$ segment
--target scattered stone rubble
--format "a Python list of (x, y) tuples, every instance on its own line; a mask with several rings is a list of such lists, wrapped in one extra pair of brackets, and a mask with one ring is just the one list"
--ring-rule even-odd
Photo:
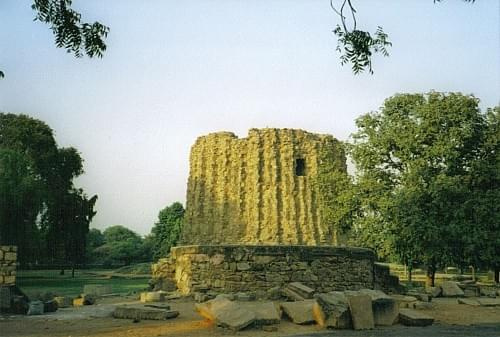
[[(297, 324), (317, 324), (323, 328), (346, 329), (353, 328), (357, 330), (366, 329), (372, 329), (376, 326), (389, 326), (399, 322), (407, 325), (422, 326), (432, 324), (433, 318), (420, 312), (408, 308), (408, 303), (419, 302), (416, 297), (408, 296), (390, 296), (379, 290), (365, 289), (354, 291), (334, 291), (326, 293), (317, 293), (311, 288), (299, 282), (293, 282), (281, 289), (282, 299), (289, 300), (276, 303), (265, 300), (246, 302), (238, 300), (238, 296), (225, 294), (204, 302), (195, 304), (195, 310), (203, 317), (213, 322), (219, 326), (228, 328), (235, 331), (250, 327), (259, 327), (267, 331), (276, 329), (282, 317), (286, 318)], [(402, 319), (400, 310), (405, 313)], [(399, 308), (404, 306), (405, 310)]]

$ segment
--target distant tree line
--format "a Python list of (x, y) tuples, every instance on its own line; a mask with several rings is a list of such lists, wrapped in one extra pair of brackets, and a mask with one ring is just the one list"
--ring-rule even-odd
[(181, 203), (175, 202), (160, 211), (158, 216), (158, 220), (153, 226), (150, 234), (143, 238), (131, 230), (123, 226), (119, 225), (112, 226), (107, 228), (102, 232), (99, 229), (91, 228), (87, 235), (87, 263), (97, 265), (107, 266), (126, 265), (142, 262), (147, 262), (159, 259), (168, 255), (171, 247), (176, 245), (180, 235), (184, 213), (184, 209)]
[(494, 270), (497, 283), (500, 270), (500, 197), (499, 106), (483, 113), (479, 110), (477, 98), (457, 93), (442, 93), (432, 92), (427, 94), (399, 94), (386, 100), (380, 110), (363, 115), (356, 120), (357, 132), (352, 135), (353, 142), (345, 146), (356, 166), (356, 175), (353, 181), (346, 174), (339, 180), (339, 173), (334, 170), (324, 173), (324, 181), (339, 181), (344, 188), (330, 188), (329, 201), (331, 224), (350, 236), (350, 244), (373, 248), (380, 258), (404, 263), (410, 272), (415, 265), (427, 267), (428, 284), (433, 284), (436, 270), (447, 265), (454, 265), (464, 269), (469, 266)]

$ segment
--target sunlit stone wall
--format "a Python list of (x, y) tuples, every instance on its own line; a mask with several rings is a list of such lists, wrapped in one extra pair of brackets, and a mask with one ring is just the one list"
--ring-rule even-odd
[[(199, 137), (191, 150), (185, 222), (180, 244), (220, 244), (224, 243), (267, 244), (299, 244), (306, 245), (333, 244), (334, 236), (332, 227), (322, 221), (317, 190), (314, 183), (320, 165), (331, 164), (344, 170), (346, 169), (345, 156), (338, 141), (330, 135), (322, 135), (294, 129), (277, 129), (268, 128), (250, 130), (247, 138), (239, 139), (231, 132), (219, 132)], [(324, 157), (325, 149), (329, 156)]]

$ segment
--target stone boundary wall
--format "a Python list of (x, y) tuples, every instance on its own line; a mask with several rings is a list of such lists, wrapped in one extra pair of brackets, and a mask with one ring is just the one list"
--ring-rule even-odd
[(182, 246), (172, 248), (170, 258), (160, 259), (158, 263), (152, 266), (153, 279), (160, 280), (173, 280), (181, 293), (188, 294), (201, 290), (212, 290), (217, 292), (266, 291), (274, 287), (280, 287), (290, 282), (300, 282), (318, 291), (325, 292), (336, 290), (357, 290), (363, 288), (374, 288), (375, 277), (374, 270), (375, 254), (369, 249), (349, 247), (289, 245), (285, 246), (275, 245), (198, 245), (194, 246)]
[(13, 285), (15, 284), (16, 274), (17, 252), (17, 246), (0, 246), (0, 286)]

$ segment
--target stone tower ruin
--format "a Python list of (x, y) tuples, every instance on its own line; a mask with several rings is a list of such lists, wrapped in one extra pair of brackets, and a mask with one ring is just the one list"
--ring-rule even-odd
[(339, 143), (333, 136), (316, 134), (294, 129), (277, 129), (268, 128), (250, 130), (247, 138), (240, 139), (231, 132), (219, 132), (199, 137), (192, 147), (190, 157), (190, 173), (188, 181), (185, 222), (180, 244), (277, 244), (330, 245), (335, 243), (333, 230), (329, 224), (322, 221), (321, 200), (315, 180), (322, 168), (333, 167), (345, 171), (346, 167), (345, 155)]

